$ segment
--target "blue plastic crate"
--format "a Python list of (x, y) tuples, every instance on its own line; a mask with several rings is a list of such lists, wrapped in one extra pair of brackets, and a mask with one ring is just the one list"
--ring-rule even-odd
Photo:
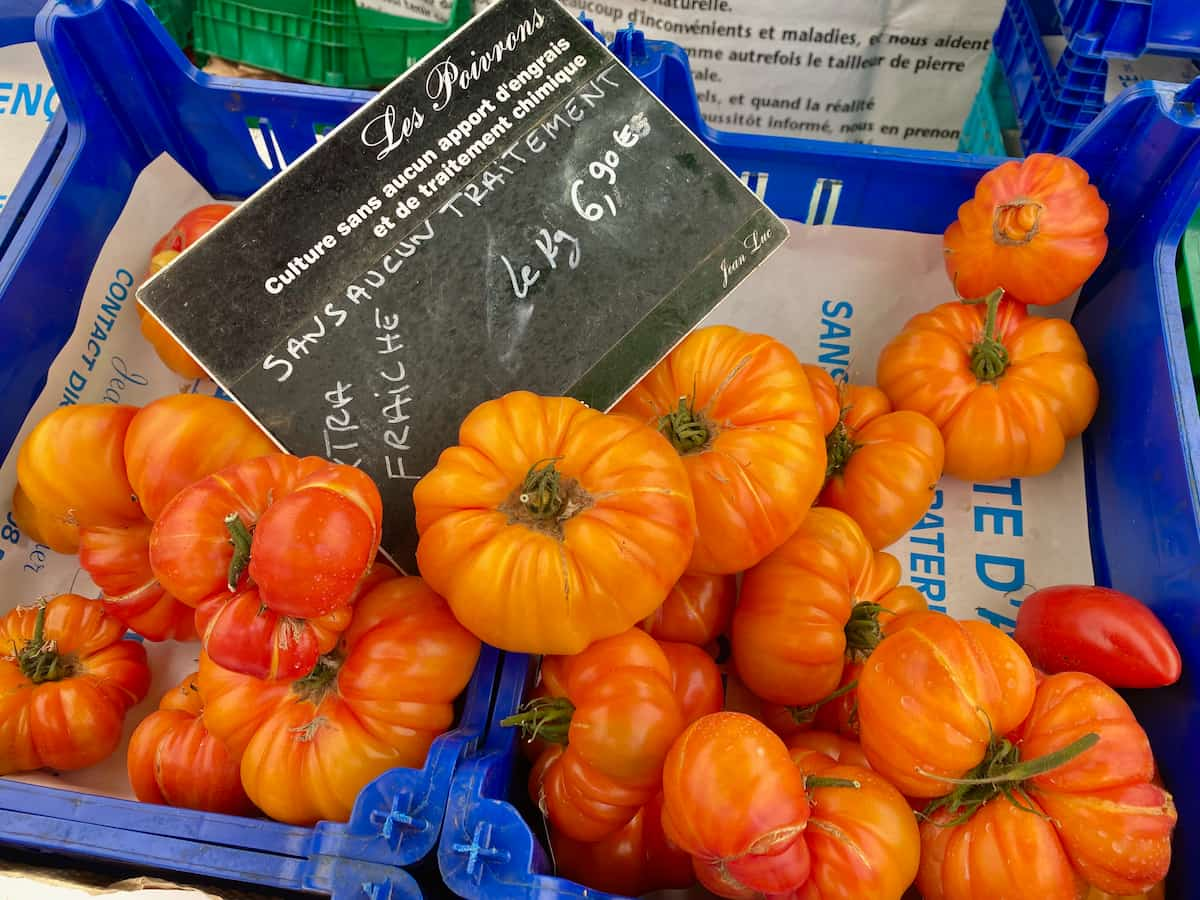
[(1056, 0), (1064, 34), (1069, 38), (1073, 48), (1084, 55), (1124, 58), (1135, 58), (1147, 53), (1200, 58), (1200, 12), (1194, 0)]
[[(22, 177), (0, 204), (0, 255), (20, 220), (25, 208), (36, 194), (65, 134), (65, 117), (58, 115), (49, 127)], [(44, 4), (42, 0), (0, 0), (0, 48), (34, 41), (34, 24), (36, 16)]]
[[(1097, 583), (1117, 587), (1145, 600), (1168, 626), (1184, 657), (1184, 679), (1169, 689), (1131, 693), (1129, 698), (1151, 738), (1165, 783), (1174, 792), (1180, 815), (1168, 895), (1178, 898), (1200, 897), (1200, 779), (1195, 772), (1193, 747), (1200, 733), (1200, 637), (1195, 625), (1200, 598), (1200, 420), (1191, 376), (1175, 272), (1176, 248), (1200, 197), (1200, 81), (1188, 87), (1147, 82), (1125, 91), (1067, 150), (1088, 172), (1111, 207), (1110, 249), (1104, 264), (1083, 288), (1074, 319), (1100, 383), (1102, 405), (1083, 439), (1092, 556)], [(795, 220), (939, 234), (973, 192), (978, 178), (999, 161), (994, 158), (717, 132), (702, 122), (685, 53), (671, 44), (640, 41), (634, 69), (698, 135), (780, 215)], [(531, 658), (505, 653), (489, 730), (483, 749), (457, 771), (437, 856), (446, 885), (466, 898), (607, 897), (554, 876), (546, 848), (519, 809), (526, 806), (524, 779), (514, 778), (516, 732), (498, 723), (521, 704), (531, 675)], [(911, 202), (913, 185), (921, 185), (921, 203)]]

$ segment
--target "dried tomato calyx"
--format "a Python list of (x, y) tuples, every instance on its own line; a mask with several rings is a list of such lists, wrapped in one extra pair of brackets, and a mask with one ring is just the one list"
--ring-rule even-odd
[(879, 613), (891, 612), (878, 603), (857, 603), (852, 609), (851, 614), (844, 629), (846, 637), (846, 653), (852, 657), (863, 658), (869, 655), (883, 639), (884, 635), (879, 620)]
[(997, 205), (993, 213), (993, 240), (1001, 246), (1018, 246), (1030, 243), (1039, 232), (1041, 215), (1045, 207), (1039, 202), (1024, 198)]
[(521, 712), (505, 718), (501, 721), (501, 725), (507, 727), (519, 727), (527, 740), (538, 740), (565, 745), (568, 741), (569, 726), (576, 707), (565, 697), (539, 697), (525, 704)]
[(336, 689), (336, 679), (345, 658), (341, 652), (335, 650), (320, 657), (309, 674), (293, 682), (290, 690), (304, 700), (318, 704), (331, 692)]
[(44, 628), (46, 608), (44, 603), (39, 605), (36, 617), (33, 635), (17, 653), (17, 662), (22, 675), (34, 684), (57, 681), (72, 677), (78, 673), (78, 659), (74, 655), (58, 653), (56, 641), (44, 639)]
[(594, 500), (576, 479), (562, 475), (555, 466), (557, 458), (536, 462), (528, 471), (523, 481), (498, 509), (508, 515), (510, 524), (523, 524), (561, 539), (563, 523), (594, 504)]
[(678, 453), (685, 455), (706, 449), (714, 435), (715, 429), (703, 412), (695, 410), (693, 401), (686, 397), (680, 397), (676, 409), (660, 417), (658, 421), (658, 431), (669, 439)]
[(918, 774), (956, 786), (950, 793), (931, 802), (921, 814), (928, 819), (943, 809), (953, 817), (943, 825), (950, 827), (964, 823), (987, 802), (1001, 795), (1020, 809), (1041, 816), (1024, 786), (1028, 780), (1056, 769), (1069, 762), (1095, 745), (1100, 739), (1097, 733), (1091, 732), (1058, 750), (1027, 761), (1021, 759), (1019, 747), (1006, 739), (992, 740), (983, 760), (963, 778), (951, 778), (937, 775), (918, 768)]
[(812, 704), (805, 706), (790, 706), (786, 707), (794, 722), (799, 725), (811, 723), (822, 706), (847, 694), (856, 689), (858, 681), (854, 679), (836, 689), (828, 695)]
[(227, 587), (230, 592), (237, 590), (237, 584), (250, 561), (252, 538), (251, 532), (242, 521), (238, 512), (232, 512), (223, 519), (224, 523), (230, 536), (230, 542), (233, 546), (234, 552), (230, 562), (227, 578)]
[(827, 459), (826, 479), (831, 477), (841, 472), (859, 446), (854, 440), (850, 429), (841, 417), (826, 439)]
[(996, 339), (995, 331), (998, 306), (1004, 292), (1002, 288), (998, 288), (980, 300), (964, 300), (965, 303), (984, 303), (986, 311), (983, 336), (970, 350), (970, 368), (979, 381), (992, 383), (999, 379), (1004, 373), (1009, 363), (1009, 354), (1003, 343)]

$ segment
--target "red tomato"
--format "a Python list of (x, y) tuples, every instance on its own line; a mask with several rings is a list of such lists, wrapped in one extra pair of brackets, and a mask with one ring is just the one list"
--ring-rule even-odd
[(125, 625), (105, 613), (100, 602), (65, 593), (35, 607), (17, 607), (0, 620), (0, 647), (11, 648), (12, 655), (0, 657), (0, 775), (46, 767), (62, 771), (84, 768), (106, 759), (120, 743), (126, 712), (146, 696), (151, 678), (143, 645), (136, 641), (123, 639)]
[(253, 815), (255, 811), (242, 788), (238, 760), (223, 743), (209, 733), (202, 720), (203, 705), (197, 684), (198, 673), (191, 673), (161, 699), (158, 710), (139, 723), (131, 737), (127, 757), (127, 770), (131, 786), (139, 801), (234, 815)]
[[(305, 619), (284, 616), (264, 606), (257, 587), (248, 587), (235, 593), (221, 592), (201, 603), (194, 611), (195, 626), (211, 659), (220, 665), (222, 660), (234, 661), (239, 672), (268, 680), (301, 678), (311, 672), (321, 656), (333, 650), (353, 618), (353, 602), (322, 616)], [(383, 581), (397, 576), (387, 565), (377, 564), (359, 585), (356, 596), (364, 595)]]
[(637, 897), (654, 891), (688, 888), (695, 882), (691, 859), (687, 854), (670, 844), (662, 830), (661, 817), (663, 800), (660, 793), (637, 813), (624, 828), (597, 842), (580, 842), (551, 829), (550, 839), (558, 874), (596, 890), (632, 897)]
[(740, 713), (720, 712), (695, 721), (676, 741), (667, 757), (663, 775), (664, 808), (663, 825), (668, 839), (693, 856), (696, 872), (704, 886), (721, 896), (731, 898), (794, 891), (808, 879), (811, 865), (808, 846), (804, 838), (810, 812), (803, 777), (781, 740), (757, 720)]
[(811, 730), (793, 734), (786, 739), (786, 744), (793, 760), (804, 773), (819, 773), (839, 763), (869, 769), (870, 765), (860, 745), (856, 741), (831, 732)]
[(80, 564), (104, 594), (102, 598), (106, 612), (149, 640), (193, 640), (196, 636), (193, 610), (166, 592), (155, 576), (150, 566), (149, 541), (152, 525), (146, 520), (139, 524), (124, 528), (101, 526), (80, 528)]
[[(321, 618), (349, 603), (375, 557), (380, 537), (381, 502), (377, 486), (360, 470), (316, 458), (274, 454), (235, 464), (184, 489), (167, 504), (151, 533), (150, 558), (155, 575), (167, 590), (188, 605), (201, 606), (221, 595), (255, 589), (262, 605), (278, 615), (296, 619)], [(265, 647), (248, 656), (228, 655), (216, 660), (220, 665), (248, 674), (262, 671), (261, 662), (271, 654)], [(274, 634), (274, 627), (262, 627), (262, 634)]]
[(1014, 636), (1036, 667), (1049, 674), (1067, 671), (1084, 671), (1117, 688), (1152, 688), (1172, 684), (1180, 678), (1182, 665), (1179, 652), (1166, 629), (1149, 608), (1131, 596), (1109, 588), (1080, 585), (1063, 585), (1036, 591), (1025, 599), (1018, 613)]
[(235, 210), (230, 204), (215, 203), (205, 205), (192, 209), (178, 220), (172, 227), (153, 247), (152, 256), (167, 250), (182, 251), (193, 244), (219, 222)]
[(640, 626), (657, 640), (687, 643), (704, 647), (728, 629), (737, 597), (736, 577), (732, 575), (685, 574), (674, 586), (667, 598)]
[(220, 668), (205, 654), (201, 654), (198, 685), (205, 703), (204, 720), (210, 731), (241, 758), (242, 784), (251, 800), (268, 816), (290, 824), (311, 825), (319, 820), (346, 821), (362, 788), (393, 767), (422, 767), (433, 740), (454, 722), (453, 702), (469, 681), (479, 654), (480, 642), (455, 620), (444, 600), (417, 577), (386, 579), (354, 604), (354, 618), (336, 647), (304, 679), (268, 681)]
[(724, 689), (719, 669), (711, 656), (700, 648), (692, 644), (660, 641), (659, 645), (671, 665), (673, 689), (681, 705), (685, 726), (706, 715), (721, 711), (724, 701)]
[(554, 743), (541, 756), (530, 779), (531, 794), (556, 829), (575, 840), (598, 841), (623, 828), (660, 789), (664, 757), (684, 726), (684, 714), (673, 687), (672, 666), (658, 644), (643, 631), (632, 628), (618, 635), (597, 641), (581, 653), (562, 660), (542, 671), (549, 695), (525, 711), (501, 721)]

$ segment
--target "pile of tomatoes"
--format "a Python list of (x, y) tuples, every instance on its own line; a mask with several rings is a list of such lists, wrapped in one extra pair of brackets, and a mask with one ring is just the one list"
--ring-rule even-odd
[[(529, 794), (545, 818), (558, 872), (594, 888), (630, 895), (700, 884), (722, 897), (899, 899), (914, 886), (928, 900), (1140, 894), (1165, 878), (1176, 815), (1143, 731), (1114, 687), (1155, 687), (1179, 678), (1179, 654), (1154, 616), (1134, 599), (1095, 587), (1045, 590), (1025, 602), (1014, 638), (988, 624), (932, 612), (886, 550), (926, 514), (943, 474), (979, 482), (1051, 471), (1096, 412), (1100, 390), (1071, 324), (1027, 309), (1064, 300), (1103, 260), (1108, 209), (1075, 163), (1038, 154), (989, 172), (944, 237), (954, 299), (912, 318), (880, 354), (874, 386), (838, 383), (773, 338), (722, 325), (694, 331), (607, 414), (570, 399), (515, 392), (477, 406), (414, 493), (420, 577), (399, 575), (378, 559), (382, 499), (370, 479), (355, 468), (281, 453), (232, 403), (187, 394), (146, 405), (63, 407), (38, 424), (21, 449), (14, 509), (22, 527), (60, 552), (77, 554), (103, 596), (64, 595), (11, 612), (0, 624), (10, 655), (0, 660), (0, 772), (89, 766), (115, 750), (126, 714), (150, 689), (145, 652), (128, 630), (153, 641), (200, 639), (199, 664), (133, 732), (128, 776), (140, 800), (298, 822), (345, 819), (361, 787), (389, 767), (420, 765), (472, 673), (482, 643), (541, 657), (536, 688), (504, 725), (522, 731)], [(226, 213), (211, 206), (185, 220), (157, 246), (153, 266), (162, 266)], [(142, 328), (168, 366), (189, 377), (195, 362), (150, 318)]]
[(607, 414), (568, 399), (514, 393), (483, 404), (463, 421), (459, 440), (414, 489), (421, 574), (471, 632), (502, 649), (542, 655), (536, 687), (521, 709), (502, 723), (521, 730), (530, 797), (544, 818), (559, 873), (598, 889), (629, 895), (699, 884), (721, 897), (900, 898), (914, 887), (928, 900), (1032, 897), (1071, 900), (1091, 890), (1126, 896), (1154, 889), (1167, 874), (1176, 810), (1157, 776), (1148, 738), (1114, 687), (1164, 685), (1179, 677), (1179, 656), (1159, 622), (1134, 599), (1085, 587), (1040, 593), (1017, 628), (1018, 641), (989, 624), (929, 611), (922, 593), (900, 583), (900, 563), (885, 550), (926, 514), (942, 474), (977, 481), (1037, 476), (1052, 470), (1098, 409), (1099, 389), (1078, 336), (1066, 320), (1030, 314), (1029, 306), (1059, 303), (1079, 288), (1105, 256), (1107, 208), (1083, 171), (1070, 160), (1039, 154), (989, 172), (944, 237), (953, 300), (912, 318), (882, 350), (873, 386), (838, 383), (771, 337), (720, 325), (693, 332)]

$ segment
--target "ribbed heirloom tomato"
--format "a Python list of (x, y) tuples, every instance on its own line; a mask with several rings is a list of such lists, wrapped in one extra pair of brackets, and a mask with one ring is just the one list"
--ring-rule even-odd
[(501, 721), (504, 726), (519, 727), (529, 736), (540, 738), (547, 743), (530, 776), (530, 793), (555, 828), (567, 837), (583, 841), (599, 841), (624, 827), (660, 790), (664, 757), (685, 724), (683, 709), (674, 689), (672, 666), (656, 641), (637, 628), (595, 642), (579, 655), (543, 659), (542, 670), (545, 691), (522, 711)]
[(695, 882), (691, 859), (687, 854), (670, 844), (663, 832), (661, 823), (662, 797), (661, 793), (648, 803), (620, 830), (597, 842), (580, 842), (551, 829), (550, 838), (558, 874), (594, 889), (631, 897), (638, 897), (654, 891), (688, 888)]
[(11, 506), (14, 520), (20, 530), (24, 532), (36, 543), (44, 544), (54, 551), (68, 555), (77, 552), (79, 547), (79, 528), (60, 519), (35, 506), (18, 482), (14, 490)]
[(207, 728), (241, 759), (242, 784), (249, 798), (266, 814), (287, 824), (310, 825), (319, 820), (346, 821), (363, 786), (392, 767), (421, 767), (433, 741), (453, 724), (453, 701), (468, 683), (480, 652), (480, 642), (456, 621), (443, 600), (416, 576), (385, 580), (355, 602), (352, 621), (334, 650), (324, 655), (310, 674), (298, 679), (268, 681), (220, 668), (204, 653), (200, 658), (199, 682)]
[(793, 734), (786, 738), (785, 742), (793, 760), (804, 772), (819, 772), (835, 763), (851, 765), (869, 769), (870, 765), (858, 742), (842, 735), (826, 731), (810, 730)]
[(692, 856), (694, 868), (702, 884), (717, 895), (733, 898), (796, 891), (809, 877), (811, 864), (809, 850), (804, 838), (810, 812), (803, 777), (780, 739), (756, 719), (740, 713), (720, 712), (695, 721), (676, 741), (666, 759), (663, 777), (663, 828), (669, 840)]
[(625, 631), (658, 608), (685, 568), (693, 548), (695, 511), (686, 473), (673, 449), (659, 433), (627, 418), (605, 415), (569, 398), (542, 397), (526, 392), (515, 392), (476, 407), (461, 424), (458, 446), (448, 448), (414, 490), (419, 568), (432, 587), (444, 595), (460, 621), (482, 639), (504, 650), (546, 654), (575, 654), (595, 640)]
[(739, 677), (751, 691), (768, 702), (793, 706), (806, 706), (824, 700), (838, 687), (848, 657), (868, 655), (882, 638), (880, 618), (925, 607), (923, 597), (911, 587), (898, 585), (901, 567), (893, 556), (873, 549), (854, 520), (839, 511), (816, 506), (786, 543), (745, 574), (732, 626), (732, 651)]
[(1053, 469), (1064, 456), (1067, 441), (1083, 433), (1098, 405), (1098, 385), (1075, 329), (1065, 320), (1031, 316), (1025, 306), (994, 293), (982, 303), (947, 303), (912, 318), (879, 355), (876, 380), (895, 408), (921, 413), (938, 425), (945, 443), (945, 472), (964, 480), (985, 482), (1004, 478), (1040, 475)]
[(139, 801), (235, 815), (252, 815), (254, 810), (241, 785), (239, 761), (224, 744), (210, 734), (202, 719), (203, 706), (197, 682), (199, 673), (191, 673), (161, 698), (158, 710), (140, 722), (131, 737), (127, 757), (127, 773), (134, 792)]
[(857, 688), (861, 742), (872, 767), (908, 796), (918, 798), (938, 797), (950, 793), (954, 785), (945, 779), (964, 777), (983, 760), (994, 738), (1008, 733), (1023, 721), (1034, 703), (1035, 673), (1024, 653), (1014, 641), (994, 626), (976, 621), (961, 622), (936, 612), (913, 612), (890, 623), (889, 633), (865, 662)]
[(106, 612), (149, 640), (189, 640), (197, 637), (193, 610), (169, 594), (158, 581), (150, 565), (149, 546), (152, 523), (147, 519), (138, 524), (125, 527), (94, 526), (80, 529), (79, 563), (103, 593), (102, 601)]
[(67, 525), (85, 526), (96, 525), (123, 526), (140, 522), (143, 516), (137, 497), (126, 475), (124, 449), (126, 433), (138, 409), (132, 406), (102, 403), (60, 407), (38, 422), (21, 446), (18, 458), (18, 482), (31, 503), (45, 514)]
[(881, 549), (895, 543), (925, 514), (932, 502), (944, 462), (944, 442), (936, 425), (921, 413), (904, 410), (894, 412), (885, 394), (877, 388), (857, 385), (837, 385), (822, 368), (805, 365), (815, 395), (822, 397), (819, 407), (826, 409), (830, 393), (838, 407), (834, 424), (826, 430), (827, 478), (818, 503), (840, 510), (854, 518), (873, 547)]
[(972, 199), (960, 206), (957, 220), (948, 227), (944, 235), (945, 267), (960, 296), (976, 298), (1000, 288), (1029, 304), (1044, 305), (1060, 302), (1079, 288), (1101, 263), (1107, 248), (1108, 208), (1093, 185), (1089, 184), (1087, 172), (1071, 159), (1038, 152), (1020, 161), (1009, 161), (982, 176)]
[(662, 604), (642, 622), (641, 626), (653, 637), (660, 640), (687, 643), (702, 647), (707, 645), (726, 631), (730, 623), (737, 596), (736, 576), (731, 575), (685, 574), (674, 586)]
[(645, 421), (666, 435), (685, 465), (696, 501), (697, 540), (689, 571), (711, 573), (736, 573), (752, 566), (781, 544), (798, 526), (821, 488), (825, 467), (824, 438), (808, 379), (792, 351), (775, 339), (726, 326), (712, 326), (694, 331), (616, 405), (614, 412)]
[[(330, 463), (319, 458), (275, 454), (242, 461), (207, 477), (180, 492), (167, 504), (150, 534), (150, 562), (162, 587), (186, 604), (205, 608), (205, 649), (219, 665), (256, 676), (288, 678), (311, 671), (321, 642), (301, 639), (307, 631), (306, 621), (331, 615), (349, 603), (372, 564), (380, 539), (381, 502), (377, 487), (366, 474), (353, 467)], [(276, 620), (264, 616), (257, 624), (247, 621), (260, 606), (291, 621), (291, 631), (275, 629)], [(222, 600), (240, 605), (244, 613), (220, 616), (213, 604)], [(286, 639), (283, 647), (265, 642)]]
[(713, 659), (707, 652), (692, 644), (663, 641), (659, 641), (659, 647), (667, 658), (672, 674), (672, 687), (680, 704), (685, 726), (706, 715), (720, 711), (724, 704), (724, 689), (719, 668)]
[(124, 640), (125, 625), (104, 613), (101, 603), (73, 594), (64, 594), (32, 607), (17, 607), (0, 620), (0, 740), (0, 775), (46, 767), (65, 771), (88, 767), (108, 757), (119, 745), (126, 712), (147, 695), (151, 677), (144, 648), (138, 641)]
[(1010, 740), (997, 737), (989, 746), (987, 756), (952, 793), (933, 804), (922, 830), (923, 855), (917, 884), (926, 900), (1017, 900), (1028, 897), (1069, 900), (1082, 896), (1088, 885), (1119, 896), (1145, 892), (1166, 877), (1171, 857), (1170, 839), (1177, 817), (1171, 795), (1152, 783), (1154, 763), (1149, 742), (1123, 699), (1097, 679), (1081, 672), (1048, 676), (1038, 687), (1032, 710)]

